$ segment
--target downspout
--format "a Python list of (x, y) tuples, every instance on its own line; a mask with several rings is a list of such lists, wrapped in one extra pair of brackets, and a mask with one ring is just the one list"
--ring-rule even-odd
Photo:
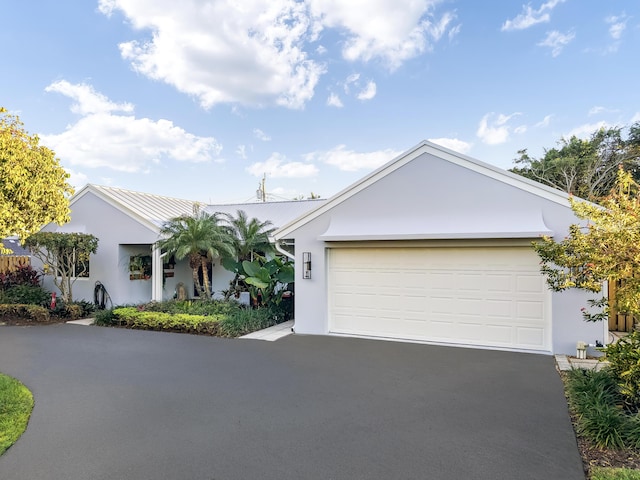
[(281, 240), (277, 240), (273, 239), (274, 241), (275, 249), (280, 253), (288, 258), (292, 261), (295, 261), (295, 256), (289, 252), (284, 249), (281, 244)]
[[(276, 240), (272, 238), (271, 239), (274, 244), (276, 251), (277, 251), (288, 258), (293, 262), (295, 262), (295, 256), (289, 252), (285, 250), (281, 244), (281, 240)], [(294, 319), (294, 324), (291, 329), (292, 332), (295, 332), (295, 317)], [(295, 299), (294, 297), (294, 301), (295, 303)]]

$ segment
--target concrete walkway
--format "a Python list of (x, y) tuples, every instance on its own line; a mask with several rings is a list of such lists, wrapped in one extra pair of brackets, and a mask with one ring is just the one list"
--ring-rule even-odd
[(241, 339), (253, 339), (269, 341), (275, 341), (285, 337), (293, 333), (292, 329), (294, 325), (294, 321), (292, 320), (277, 325), (242, 336)]

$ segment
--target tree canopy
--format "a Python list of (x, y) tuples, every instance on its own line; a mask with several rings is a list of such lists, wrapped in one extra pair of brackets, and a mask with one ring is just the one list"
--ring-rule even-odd
[(614, 306), (618, 312), (630, 314), (636, 318), (640, 318), (640, 269), (640, 187), (633, 179), (631, 173), (618, 169), (615, 184), (610, 194), (602, 199), (600, 205), (571, 198), (571, 206), (577, 217), (586, 221), (583, 225), (574, 224), (570, 227), (569, 234), (564, 240), (557, 242), (549, 237), (543, 237), (541, 241), (535, 243), (534, 247), (541, 258), (541, 271), (546, 275), (549, 286), (557, 292), (570, 288), (576, 288), (599, 293), (605, 280), (611, 282), (622, 280), (621, 287), (616, 291), (615, 305), (609, 305), (606, 298), (591, 302), (591, 306), (604, 307), (603, 311), (593, 314), (584, 307), (583, 314), (586, 320), (599, 320), (607, 317), (609, 306)]
[(45, 273), (53, 276), (53, 281), (60, 291), (62, 299), (68, 303), (73, 301), (72, 287), (76, 280), (88, 273), (90, 254), (96, 254), (99, 240), (91, 234), (50, 232), (39, 232), (30, 236), (25, 240), (25, 244), (30, 250), (33, 256), (42, 261)]
[(230, 237), (232, 246), (235, 251), (235, 256), (238, 261), (242, 261), (246, 260), (253, 261), (255, 252), (263, 256), (274, 251), (273, 247), (269, 240), (269, 236), (275, 229), (270, 221), (261, 221), (256, 218), (249, 219), (245, 211), (238, 209), (236, 215), (228, 214), (223, 214), (226, 221), (225, 227)]
[[(199, 212), (191, 216), (185, 215), (174, 218), (165, 223), (159, 232), (163, 238), (157, 241), (156, 245), (165, 253), (176, 256), (174, 257), (179, 260), (188, 256), (194, 283), (199, 294), (203, 298), (210, 298), (211, 292), (208, 276), (208, 263), (212, 258), (220, 256), (225, 257), (233, 256), (234, 252), (231, 246), (231, 239), (224, 227), (220, 225), (218, 216), (203, 212)], [(198, 274), (201, 270), (203, 275), (203, 282), (200, 282)]]
[(53, 151), (45, 146), (40, 145), (38, 136), (28, 134), (18, 116), (7, 113), (6, 109), (0, 107), (0, 239), (14, 234), (24, 238), (51, 222), (62, 224), (69, 221), (69, 196), (73, 194), (73, 189), (68, 182), (69, 175), (60, 164)]
[(558, 147), (546, 150), (541, 158), (530, 157), (526, 149), (518, 151), (519, 157), (514, 161), (516, 165), (510, 171), (588, 200), (597, 201), (608, 194), (615, 184), (618, 167), (622, 166), (636, 181), (640, 180), (640, 122), (636, 122), (628, 128), (626, 137), (623, 128), (603, 128), (595, 132), (586, 140), (573, 136), (568, 139), (562, 138), (558, 143)]

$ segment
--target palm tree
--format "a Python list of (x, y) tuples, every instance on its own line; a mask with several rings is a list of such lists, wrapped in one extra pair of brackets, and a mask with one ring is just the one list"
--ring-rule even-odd
[(224, 214), (226, 224), (224, 227), (228, 234), (232, 240), (232, 246), (235, 251), (235, 257), (240, 262), (246, 260), (253, 261), (256, 253), (263, 256), (267, 253), (271, 253), (275, 250), (269, 240), (269, 235), (276, 229), (272, 227), (272, 221), (261, 221), (256, 218), (248, 219), (246, 212), (238, 209), (235, 217), (231, 214)]
[[(210, 299), (211, 291), (208, 276), (208, 261), (215, 257), (223, 256), (233, 256), (234, 252), (232, 245), (232, 241), (225, 228), (220, 225), (218, 215), (199, 212), (192, 216), (186, 215), (176, 217), (164, 223), (159, 233), (163, 238), (156, 242), (157, 247), (169, 255), (174, 255), (178, 261), (188, 256), (194, 284), (201, 297)], [(200, 282), (198, 274), (202, 269), (204, 286)]]

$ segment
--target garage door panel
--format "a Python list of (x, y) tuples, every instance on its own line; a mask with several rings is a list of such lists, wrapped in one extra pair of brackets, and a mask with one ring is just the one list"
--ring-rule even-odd
[(531, 349), (549, 351), (550, 335), (548, 304), (550, 297), (543, 278), (539, 271), (539, 260), (531, 248), (520, 247), (500, 248), (392, 248), (330, 249), (329, 254), (329, 328), (331, 332), (469, 344), (503, 348)]

